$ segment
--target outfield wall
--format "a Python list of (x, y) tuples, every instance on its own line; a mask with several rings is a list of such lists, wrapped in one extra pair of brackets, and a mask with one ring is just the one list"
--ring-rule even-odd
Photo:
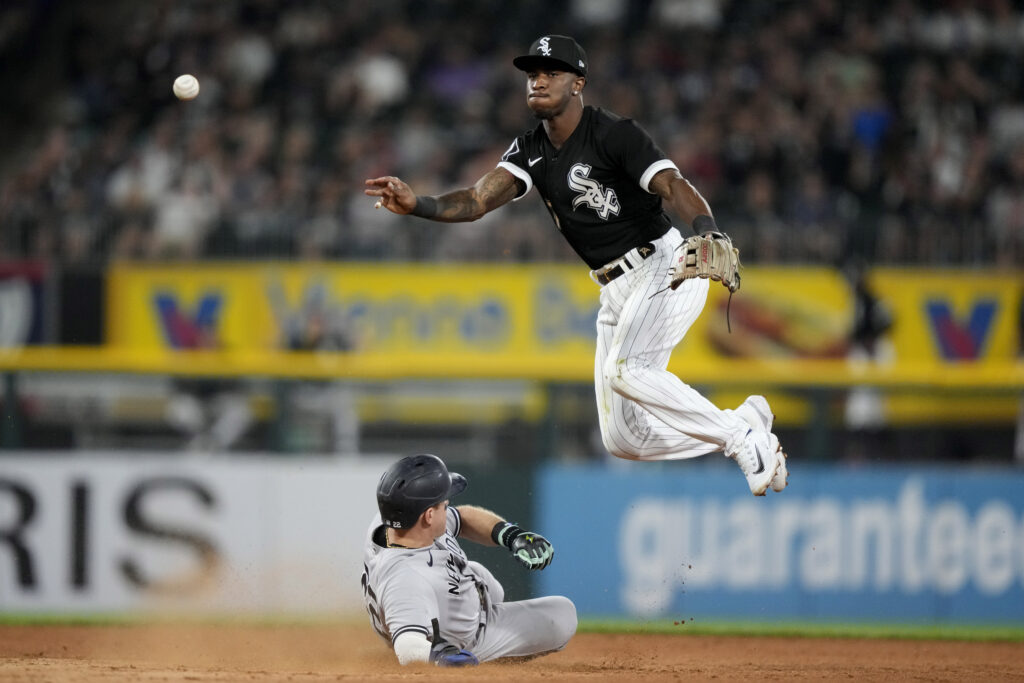
[[(250, 454), (210, 458), (123, 452), (62, 454), (35, 452), (0, 456), (0, 614), (243, 614), (339, 616), (364, 613), (361, 584), (364, 536), (376, 510), (375, 489), (382, 473), (399, 455), (328, 458), (266, 456)], [(528, 471), (481, 472), (459, 466), (472, 483), (459, 502), (490, 506), (529, 526), (531, 497), (517, 494), (533, 489)], [(486, 561), (514, 599), (529, 597), (529, 572), (520, 571), (506, 551), (476, 547), (475, 558)]]
[(360, 583), (363, 535), (376, 508), (374, 493), (381, 472), (390, 460), (367, 458), (342, 464), (331, 460), (246, 457), (218, 461), (138, 454), (0, 457), (0, 611), (14, 613), (84, 614), (101, 612), (270, 613), (349, 612), (362, 610)]
[(782, 494), (754, 499), (734, 466), (719, 467), (712, 463), (639, 464), (616, 467), (548, 466), (539, 473), (539, 527), (558, 542), (558, 560), (539, 579), (540, 591), (571, 594), (582, 614), (642, 618), (815, 619), (901, 621), (1024, 621), (1024, 471), (1007, 469), (840, 467), (815, 467), (793, 462), (790, 487)]
[[(521, 569), (503, 549), (484, 549), (467, 542), (468, 554), (492, 567), (512, 599), (557, 592), (571, 597), (582, 616), (646, 619), (806, 619), (944, 622), (1024, 622), (1024, 472), (1010, 469), (813, 467), (795, 462), (789, 490), (760, 499), (751, 497), (737, 468), (720, 457), (684, 463), (613, 463), (605, 465), (467, 470), (471, 485), (457, 502), (484, 505), (550, 537), (557, 549), (553, 565), (537, 575)], [(396, 455), (352, 459), (270, 458), (252, 455), (206, 460), (164, 456), (85, 453), (74, 456), (35, 454), (0, 458), (0, 614), (203, 614), (348, 615), (362, 612), (360, 582), (364, 533), (375, 508), (374, 491), (380, 474)]]

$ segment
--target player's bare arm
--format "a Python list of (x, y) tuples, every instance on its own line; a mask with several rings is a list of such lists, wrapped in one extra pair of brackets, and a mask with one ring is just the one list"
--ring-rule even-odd
[(461, 505), (457, 507), (462, 521), (459, 536), (485, 546), (497, 546), (491, 534), (496, 524), (505, 521), (499, 515), (484, 508), (470, 505)]
[[(712, 214), (709, 204), (694, 186), (675, 169), (665, 169), (656, 174), (651, 181), (649, 186), (652, 191), (662, 197), (675, 213), (698, 232), (708, 229), (714, 229), (713, 220), (706, 229), (694, 224), (695, 219), (702, 215), (712, 218)], [(706, 226), (708, 222), (699, 221)]]
[(410, 214), (441, 222), (466, 222), (473, 221), (514, 199), (519, 190), (514, 175), (501, 168), (496, 168), (483, 176), (474, 186), (452, 191), (439, 196), (417, 196), (405, 182), (394, 176), (389, 176), (366, 180), (364, 193), (368, 196), (380, 197), (381, 206), (397, 214)]
[(509, 523), (493, 512), (476, 506), (464, 505), (457, 508), (462, 520), (459, 536), (486, 546), (505, 546), (522, 565), (531, 570), (541, 570), (548, 566), (552, 560), (554, 552), (552, 544), (540, 534), (526, 530), (513, 523)]

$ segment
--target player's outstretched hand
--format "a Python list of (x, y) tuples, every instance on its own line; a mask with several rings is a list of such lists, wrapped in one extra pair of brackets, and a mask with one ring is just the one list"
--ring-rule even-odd
[(453, 667), (474, 666), (479, 664), (479, 661), (473, 653), (467, 650), (461, 649), (449, 643), (441, 642), (434, 645), (431, 650), (430, 661), (440, 667)]
[(410, 214), (416, 206), (417, 198), (415, 194), (405, 182), (394, 176), (386, 176), (377, 178), (365, 180), (364, 195), (380, 198), (375, 208), (385, 208), (397, 214)]
[(552, 544), (547, 539), (540, 535), (532, 532), (523, 532), (512, 542), (511, 549), (514, 556), (527, 568), (533, 570), (541, 570), (547, 567), (552, 561), (554, 552)]
[(497, 544), (508, 548), (515, 558), (530, 570), (542, 570), (552, 562), (554, 552), (552, 544), (545, 538), (537, 533), (526, 531), (517, 525), (502, 521), (495, 525), (491, 533), (492, 540)]

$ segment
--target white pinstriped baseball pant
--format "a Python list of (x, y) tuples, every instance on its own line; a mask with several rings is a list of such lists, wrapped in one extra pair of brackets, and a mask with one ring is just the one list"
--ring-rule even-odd
[(656, 253), (643, 261), (632, 251), (625, 256), (639, 265), (601, 288), (597, 326), (597, 344), (595, 362), (595, 387), (601, 435), (604, 445), (611, 454), (621, 458), (647, 460), (687, 459), (722, 450), (728, 451), (747, 430), (747, 424), (730, 409), (722, 410), (667, 369), (672, 350), (681, 341), (704, 307), (709, 289), (709, 280), (696, 278), (685, 281), (674, 291), (668, 288), (674, 253), (683, 240), (678, 230), (673, 228), (655, 242)]

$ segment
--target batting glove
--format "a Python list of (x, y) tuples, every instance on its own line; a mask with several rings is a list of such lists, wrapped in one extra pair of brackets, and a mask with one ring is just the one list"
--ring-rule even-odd
[(430, 657), (431, 662), (440, 667), (454, 667), (475, 666), (479, 664), (479, 661), (473, 653), (467, 650), (461, 649), (449, 643), (441, 642), (432, 646)]
[(552, 562), (554, 551), (552, 544), (544, 537), (533, 532), (525, 531), (516, 525), (505, 522), (499, 522), (492, 531), (492, 539), (499, 545), (503, 545), (511, 551), (514, 557), (527, 568), (533, 570), (542, 570)]

